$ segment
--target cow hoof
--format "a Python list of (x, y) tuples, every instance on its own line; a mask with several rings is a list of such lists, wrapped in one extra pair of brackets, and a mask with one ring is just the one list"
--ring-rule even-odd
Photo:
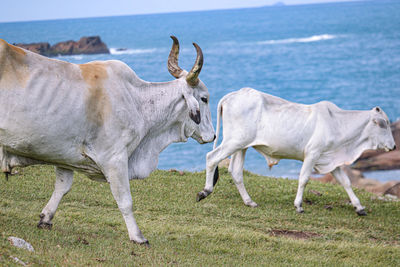
[(37, 226), (38, 228), (43, 229), (51, 230), (52, 228), (52, 223), (48, 223), (46, 222), (40, 221)]
[(304, 209), (300, 207), (301, 208), (296, 208), (297, 213), (302, 214), (300, 213), (304, 213)]
[(145, 246), (146, 247), (150, 248), (150, 245), (148, 240), (147, 240), (143, 242), (138, 242), (134, 240), (131, 241), (136, 244)]
[(366, 216), (367, 214), (365, 210), (363, 208), (362, 210), (356, 211), (359, 216)]
[(202, 191), (201, 191), (197, 194), (196, 201), (198, 202), (207, 197), (207, 196), (206, 192)]
[(247, 206), (254, 208), (258, 207), (258, 204), (253, 201), (251, 201), (247, 203), (244, 204)]

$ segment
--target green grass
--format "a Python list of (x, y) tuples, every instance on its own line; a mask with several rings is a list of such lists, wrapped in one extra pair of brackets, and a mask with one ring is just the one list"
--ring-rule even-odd
[[(367, 192), (356, 189), (356, 194), (367, 208), (368, 216), (359, 218), (348, 203), (348, 198), (342, 187), (314, 182), (309, 183), (304, 196), (311, 204), (304, 203), (305, 214), (297, 214), (293, 205), (298, 181), (264, 177), (246, 173), (245, 180), (249, 194), (259, 204), (259, 208), (250, 208), (244, 205), (235, 186), (226, 170), (221, 170), (221, 177), (213, 194), (199, 203), (195, 202), (196, 193), (204, 187), (205, 173), (186, 173), (182, 176), (175, 172), (156, 171), (148, 179), (131, 181), (135, 217), (144, 235), (150, 242), (151, 248), (134, 244), (129, 241), (125, 224), (110, 191), (108, 184), (94, 182), (80, 174), (75, 174), (71, 192), (64, 197), (53, 220), (53, 230), (37, 229), (38, 216), (50, 197), (53, 189), (55, 177), (52, 167), (36, 166), (18, 170), (19, 174), (11, 177), (7, 183), (1, 176), (0, 183), (0, 266), (17, 265), (9, 256), (17, 257), (32, 266), (157, 266), (161, 265), (234, 266), (285, 266), (289, 265), (324, 266), (400, 266), (400, 202), (386, 202), (375, 199)], [(25, 239), (34, 246), (36, 252), (31, 252), (11, 246), (8, 240), (9, 235)], [(305, 238), (299, 239), (289, 235), (278, 235), (289, 231), (304, 232)], [(322, 196), (311, 194), (310, 189), (321, 192)], [(331, 205), (333, 209), (325, 209), (325, 205)]]

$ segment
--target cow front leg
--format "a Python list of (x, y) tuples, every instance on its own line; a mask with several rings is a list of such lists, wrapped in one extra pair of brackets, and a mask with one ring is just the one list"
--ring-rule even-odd
[(246, 205), (250, 207), (256, 207), (258, 206), (251, 198), (247, 192), (244, 185), (243, 178), (243, 169), (245, 156), (247, 149), (242, 149), (244, 150), (240, 150), (234, 154), (232, 156), (229, 167), (229, 171), (241, 196), (244, 203)]
[(73, 180), (73, 171), (64, 168), (56, 167), (55, 170), (56, 174), (55, 189), (49, 201), (42, 211), (40, 215), (40, 220), (37, 226), (40, 228), (51, 229), (52, 225), (52, 219), (63, 196), (68, 193), (71, 187)]
[(339, 167), (338, 167), (333, 171), (331, 173), (339, 183), (343, 186), (349, 197), (354, 208), (355, 208), (358, 215), (363, 216), (367, 215), (365, 211), (365, 207), (362, 206), (359, 200), (353, 191), (351, 187), (351, 183), (349, 178), (347, 174)]
[(130, 240), (136, 243), (141, 244), (149, 244), (147, 240), (143, 235), (140, 230), (133, 215), (132, 206), (132, 198), (130, 190), (130, 184), (129, 184), (127, 160), (121, 160), (116, 162), (113, 166), (106, 168), (105, 169), (106, 176), (109, 182), (111, 191), (120, 211), (121, 212), (127, 227)]
[(298, 188), (296, 196), (294, 203), (296, 210), (298, 213), (302, 213), (305, 211), (302, 207), (302, 203), (304, 190), (309, 180), (312, 170), (314, 166), (314, 160), (307, 156), (304, 160), (300, 173), (298, 185)]
[(205, 198), (212, 193), (214, 186), (214, 176), (216, 175), (217, 169), (218, 164), (224, 159), (236, 152), (240, 147), (233, 146), (222, 143), (219, 147), (207, 153), (206, 158), (206, 181), (204, 189), (197, 194), (196, 200), (199, 201)]

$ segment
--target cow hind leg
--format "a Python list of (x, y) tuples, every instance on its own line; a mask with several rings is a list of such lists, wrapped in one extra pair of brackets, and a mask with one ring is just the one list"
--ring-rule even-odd
[(56, 174), (55, 189), (49, 201), (42, 211), (40, 215), (40, 220), (37, 226), (40, 228), (51, 229), (52, 225), (52, 219), (63, 196), (68, 193), (71, 187), (73, 180), (73, 171), (63, 168), (57, 167), (55, 168)]
[(339, 183), (343, 186), (349, 197), (353, 206), (356, 210), (356, 211), (359, 216), (363, 216), (367, 215), (365, 211), (365, 207), (362, 206), (359, 200), (353, 191), (351, 187), (351, 183), (349, 178), (345, 172), (339, 167), (338, 167), (333, 171), (331, 173)]
[(251, 198), (247, 192), (244, 185), (243, 178), (243, 170), (245, 155), (247, 149), (242, 149), (244, 150), (240, 150), (234, 154), (232, 156), (229, 167), (229, 171), (241, 196), (244, 203), (246, 205), (250, 207), (256, 207), (258, 206)]

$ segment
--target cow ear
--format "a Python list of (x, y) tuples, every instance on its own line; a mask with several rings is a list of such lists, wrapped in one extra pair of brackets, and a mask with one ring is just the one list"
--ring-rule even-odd
[(189, 115), (192, 120), (197, 124), (200, 124), (201, 120), (199, 104), (195, 97), (194, 98), (193, 94), (188, 93), (184, 93), (183, 96), (187, 104), (189, 111)]

